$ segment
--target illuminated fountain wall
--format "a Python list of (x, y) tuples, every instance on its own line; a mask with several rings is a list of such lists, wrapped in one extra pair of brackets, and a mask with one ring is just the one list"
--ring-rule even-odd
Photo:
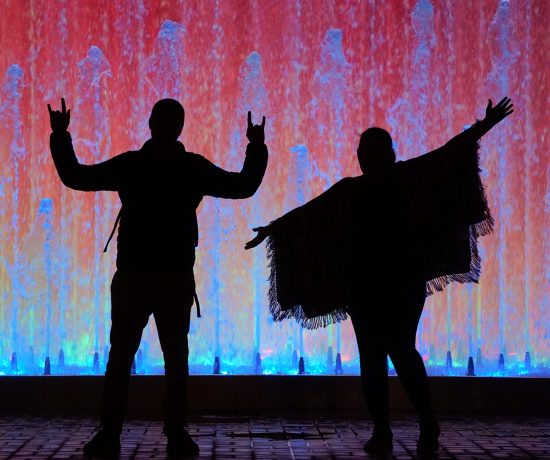
[[(239, 203), (205, 198), (199, 212), (200, 236), (196, 271), (204, 318), (193, 318), (190, 335), (192, 373), (213, 373), (216, 356), (220, 373), (297, 373), (301, 360), (307, 373), (358, 372), (358, 355), (350, 321), (315, 332), (301, 330), (294, 322), (272, 323), (266, 307), (267, 271), (264, 249), (245, 252), (242, 246), (252, 236), (251, 227), (262, 224), (320, 193), (339, 178), (360, 173), (354, 155), (360, 132), (373, 124), (391, 130), (400, 159), (410, 158), (439, 146), (482, 114), (488, 98), (512, 97), (517, 112), (484, 138), (481, 159), (483, 174), (496, 223), (495, 232), (482, 240), (483, 272), (480, 285), (454, 285), (428, 299), (416, 340), (432, 374), (464, 375), (471, 355), (477, 375), (550, 375), (549, 235), (550, 229), (548, 99), (547, 26), (550, 22), (550, 4), (539, 1), (313, 1), (241, 1), (167, 2), (128, 0), (95, 2), (51, 1), (7, 2), (0, 20), (0, 165), (0, 372), (4, 374), (44, 374), (46, 356), (52, 374), (100, 373), (104, 370), (110, 320), (109, 285), (114, 270), (115, 246), (106, 255), (101, 252), (120, 206), (116, 193), (84, 193), (65, 189), (56, 175), (48, 149), (49, 126), (46, 103), (56, 104), (63, 95), (72, 109), (71, 131), (80, 161), (92, 164), (124, 151), (139, 148), (148, 137), (147, 121), (153, 102), (165, 96), (179, 99), (188, 113), (182, 138), (188, 150), (201, 153), (224, 168), (239, 170), (245, 155), (246, 110), (252, 110), (256, 121), (267, 115), (266, 137), (271, 157), (265, 180), (255, 197)], [(162, 373), (162, 358), (152, 318), (135, 361), (137, 373)]]

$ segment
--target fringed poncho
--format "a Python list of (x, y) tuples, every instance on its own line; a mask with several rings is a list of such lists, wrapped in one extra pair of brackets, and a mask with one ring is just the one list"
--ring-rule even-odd
[[(379, 241), (372, 241), (357, 235), (369, 235), (369, 226), (374, 226), (384, 233), (384, 225), (406, 227), (407, 241), (407, 254), (401, 252), (393, 254), (415, 262), (415, 276), (425, 280), (427, 294), (442, 290), (453, 280), (462, 283), (479, 281), (480, 259), (477, 246), (478, 237), (491, 233), (493, 224), (480, 176), (477, 140), (469, 142), (458, 142), (453, 139), (442, 147), (419, 157), (394, 164), (390, 185), (399, 197), (401, 210), (397, 220), (380, 219), (376, 206), (369, 206), (377, 197), (362, 200), (361, 190), (368, 192), (369, 188), (360, 186), (369, 176), (343, 179), (317, 198), (272, 222), (267, 245), (270, 273), (269, 304), (275, 322), (293, 317), (305, 328), (313, 329), (346, 319), (351, 293), (358, 278), (350, 275), (350, 270), (361, 270), (353, 260), (356, 254), (376, 254), (379, 260), (365, 260), (374, 274), (382, 258)], [(391, 283), (395, 286), (406, 273), (398, 269), (397, 264), (395, 272), (383, 272), (392, 278)], [(365, 231), (361, 234), (355, 227), (358, 215), (362, 215)], [(368, 274), (364, 282), (369, 283)]]

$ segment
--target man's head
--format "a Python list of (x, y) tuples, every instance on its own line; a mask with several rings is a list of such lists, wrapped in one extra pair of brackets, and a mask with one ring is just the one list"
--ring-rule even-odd
[(384, 129), (376, 127), (371, 127), (362, 133), (357, 151), (357, 155), (361, 170), (364, 174), (368, 171), (378, 173), (386, 171), (395, 163), (396, 157), (392, 143), (392, 139), (389, 133)]
[(184, 125), (185, 114), (183, 106), (177, 101), (173, 99), (160, 99), (153, 107), (149, 121), (149, 125), (152, 138), (165, 141), (175, 141), (181, 133)]

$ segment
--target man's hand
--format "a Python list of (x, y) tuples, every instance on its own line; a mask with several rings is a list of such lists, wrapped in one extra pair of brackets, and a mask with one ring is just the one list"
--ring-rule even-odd
[(49, 111), (51, 128), (54, 133), (58, 133), (65, 132), (69, 126), (70, 120), (70, 108), (67, 112), (64, 98), (61, 98), (62, 111), (52, 111), (50, 104), (47, 104), (48, 110)]
[(265, 116), (263, 116), (261, 125), (252, 125), (252, 118), (251, 111), (248, 111), (248, 125), (246, 135), (250, 143), (255, 144), (263, 144), (265, 140), (264, 128), (265, 126)]
[(512, 113), (513, 113), (513, 105), (510, 98), (504, 97), (496, 106), (492, 107), (492, 101), (490, 98), (487, 106), (486, 111), (485, 121), (490, 124), (491, 127), (497, 124)]
[(252, 230), (257, 232), (257, 234), (253, 239), (246, 243), (245, 248), (247, 250), (255, 247), (262, 243), (270, 234), (270, 230), (269, 226), (265, 226), (267, 227), (257, 227)]

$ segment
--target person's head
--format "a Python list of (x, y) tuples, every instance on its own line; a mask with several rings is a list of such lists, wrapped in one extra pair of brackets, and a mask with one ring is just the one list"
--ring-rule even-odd
[(396, 161), (396, 156), (393, 148), (392, 139), (389, 133), (384, 129), (377, 127), (371, 127), (362, 133), (357, 151), (357, 155), (361, 170), (364, 174), (368, 171), (375, 173), (387, 171)]
[(183, 106), (175, 99), (160, 99), (153, 107), (149, 121), (149, 126), (152, 138), (165, 141), (175, 141), (181, 133), (184, 125), (185, 114)]

